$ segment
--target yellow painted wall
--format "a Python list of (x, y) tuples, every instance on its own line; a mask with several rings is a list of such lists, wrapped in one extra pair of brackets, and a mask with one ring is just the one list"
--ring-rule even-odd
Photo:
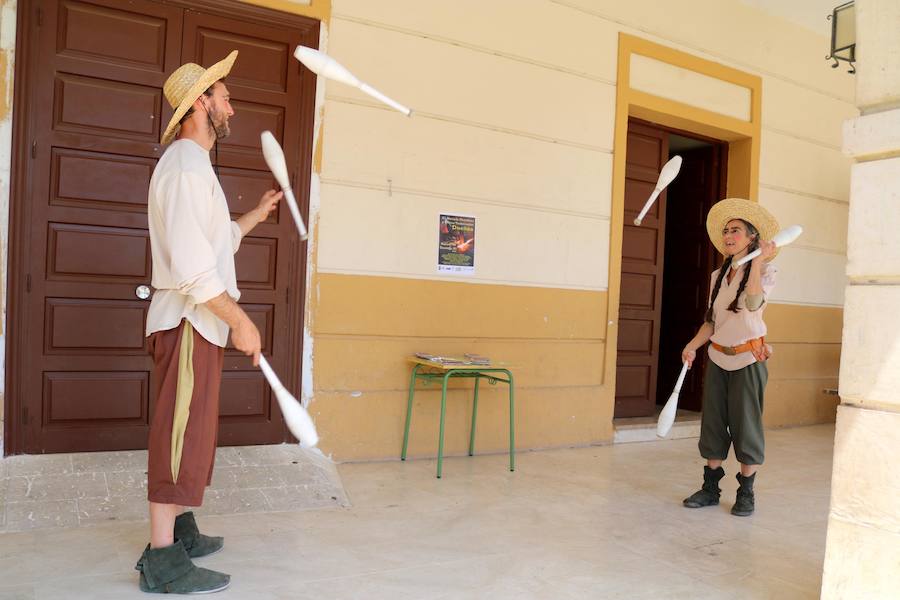
[(833, 422), (839, 400), (837, 396), (827, 394), (824, 390), (837, 388), (841, 346), (843, 312), (842, 308), (779, 304), (772, 304), (766, 308), (766, 321), (770, 333), (766, 339), (775, 349), (768, 365), (769, 374), (764, 411), (764, 422), (767, 427), (778, 427)]
[[(319, 275), (315, 325), (315, 376), (316, 398), (310, 409), (322, 435), (322, 447), (343, 459), (399, 457), (410, 370), (405, 358), (417, 351), (448, 353), (475, 352), (509, 362), (516, 379), (517, 445), (530, 448), (589, 443), (612, 436), (611, 407), (600, 402), (606, 313), (605, 292), (534, 287), (499, 286), (383, 277), (325, 274)], [(480, 451), (500, 451), (506, 446), (508, 413), (506, 386), (481, 385), (477, 446)], [(435, 454), (440, 398), (439, 386), (420, 387), (415, 399), (410, 452), (411, 456)], [(452, 382), (448, 405), (446, 451), (450, 454), (466, 452), (468, 440), (468, 420), (471, 414), (471, 381)]]
[[(538, 448), (608, 442), (613, 435), (612, 410), (601, 367), (606, 349), (605, 336), (606, 293), (534, 287), (501, 286), (348, 275), (323, 274), (319, 277), (315, 325), (315, 401), (310, 408), (322, 435), (322, 447), (343, 460), (399, 457), (405, 415), (410, 367), (404, 358), (419, 350), (451, 354), (474, 352), (508, 361), (517, 379), (517, 447)], [(769, 365), (770, 376), (764, 417), (768, 428), (833, 421), (838, 397), (825, 394), (824, 389), (836, 388), (840, 351), (842, 310), (837, 308), (774, 304), (766, 309), (775, 354)], [(482, 386), (478, 422), (477, 450), (502, 452), (507, 445), (507, 388)], [(415, 399), (410, 456), (430, 456), (436, 452), (440, 398), (439, 387), (418, 385)], [(467, 448), (472, 383), (451, 381), (445, 448), (448, 454), (464, 454)]]

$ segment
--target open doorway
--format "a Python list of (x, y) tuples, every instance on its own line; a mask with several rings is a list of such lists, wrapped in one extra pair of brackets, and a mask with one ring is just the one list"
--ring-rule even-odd
[[(666, 238), (665, 242), (660, 337), (660, 353), (656, 394), (657, 405), (662, 405), (669, 396), (681, 366), (679, 358), (684, 345), (693, 337), (703, 320), (707, 306), (710, 287), (710, 275), (719, 258), (708, 237), (705, 220), (710, 207), (725, 196), (727, 145), (721, 142), (670, 132), (668, 138), (669, 157), (680, 155), (683, 161), (679, 176), (669, 185), (666, 209)], [(706, 352), (700, 351), (685, 380), (679, 399), (679, 410), (700, 412), (702, 396), (702, 376), (706, 362)]]
[[(614, 417), (653, 417), (668, 396), (680, 368), (680, 351), (702, 322), (709, 293), (709, 279), (716, 256), (705, 229), (705, 217), (710, 207), (725, 195), (727, 143), (635, 119), (629, 119), (626, 156), (625, 213), (622, 247), (622, 260), (615, 410)], [(682, 156), (683, 162), (680, 174), (659, 198), (639, 227), (632, 223), (652, 190), (662, 166), (675, 154)], [(682, 390), (680, 409), (700, 412), (702, 375), (706, 353), (699, 354)]]

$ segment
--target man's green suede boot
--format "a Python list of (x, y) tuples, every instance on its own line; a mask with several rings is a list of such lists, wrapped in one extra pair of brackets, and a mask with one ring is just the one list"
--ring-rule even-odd
[(193, 512), (185, 512), (177, 517), (175, 521), (174, 532), (174, 538), (180, 540), (184, 546), (185, 550), (190, 558), (197, 558), (214, 554), (222, 550), (224, 545), (224, 538), (209, 536), (200, 533), (194, 516)]
[(170, 546), (162, 548), (151, 548), (149, 543), (135, 567), (140, 573), (139, 585), (142, 592), (152, 593), (197, 594), (218, 592), (227, 588), (230, 583), (230, 575), (196, 567), (189, 558), (182, 543), (178, 540)]

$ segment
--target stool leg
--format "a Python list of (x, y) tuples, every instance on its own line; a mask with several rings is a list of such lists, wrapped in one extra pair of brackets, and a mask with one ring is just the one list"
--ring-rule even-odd
[(450, 372), (449, 372), (443, 377), (440, 419), (439, 438), (438, 455), (437, 470), (437, 478), (441, 478), (442, 474), (443, 448), (444, 443), (445, 421), (446, 405), (447, 389)]
[(510, 471), (515, 471), (515, 414), (514, 391), (514, 384), (512, 372), (506, 371), (509, 380), (508, 384), (509, 388), (509, 412), (510, 418), (509, 431), (510, 439), (509, 443), (510, 465)]
[(408, 396), (408, 401), (404, 433), (403, 443), (402, 447), (401, 460), (405, 461), (407, 456), (408, 445), (411, 420), (411, 415), (415, 390), (415, 384), (418, 370), (420, 365), (416, 364), (413, 368), (410, 381)]
[(475, 380), (474, 395), (470, 435), (470, 441), (468, 455), (473, 457), (474, 453), (474, 449), (476, 426), (476, 418), (478, 406), (478, 398), (480, 377), (476, 376)]

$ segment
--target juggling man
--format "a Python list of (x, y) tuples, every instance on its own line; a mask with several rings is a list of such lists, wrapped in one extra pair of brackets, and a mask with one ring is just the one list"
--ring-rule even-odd
[(157, 402), (149, 430), (148, 492), (151, 539), (136, 567), (141, 591), (160, 593), (208, 593), (224, 589), (230, 584), (230, 575), (196, 567), (190, 559), (215, 553), (223, 548), (224, 538), (201, 535), (192, 512), (182, 512), (185, 506), (200, 506), (212, 477), (218, 429), (219, 394), (224, 352), (230, 330), (233, 345), (258, 364), (261, 348), (260, 332), (239, 305), (234, 259), (242, 238), (274, 210), (283, 193), (270, 190), (263, 195), (257, 207), (233, 222), (209, 155), (215, 143), (229, 134), (229, 120), (234, 114), (224, 80), (239, 53), (235, 51), (208, 69), (193, 63), (182, 65), (165, 81), (164, 94), (175, 112), (162, 136), (162, 144), (171, 143), (157, 164), (150, 182), (148, 205), (154, 294), (147, 317), (146, 331), (154, 363)]

